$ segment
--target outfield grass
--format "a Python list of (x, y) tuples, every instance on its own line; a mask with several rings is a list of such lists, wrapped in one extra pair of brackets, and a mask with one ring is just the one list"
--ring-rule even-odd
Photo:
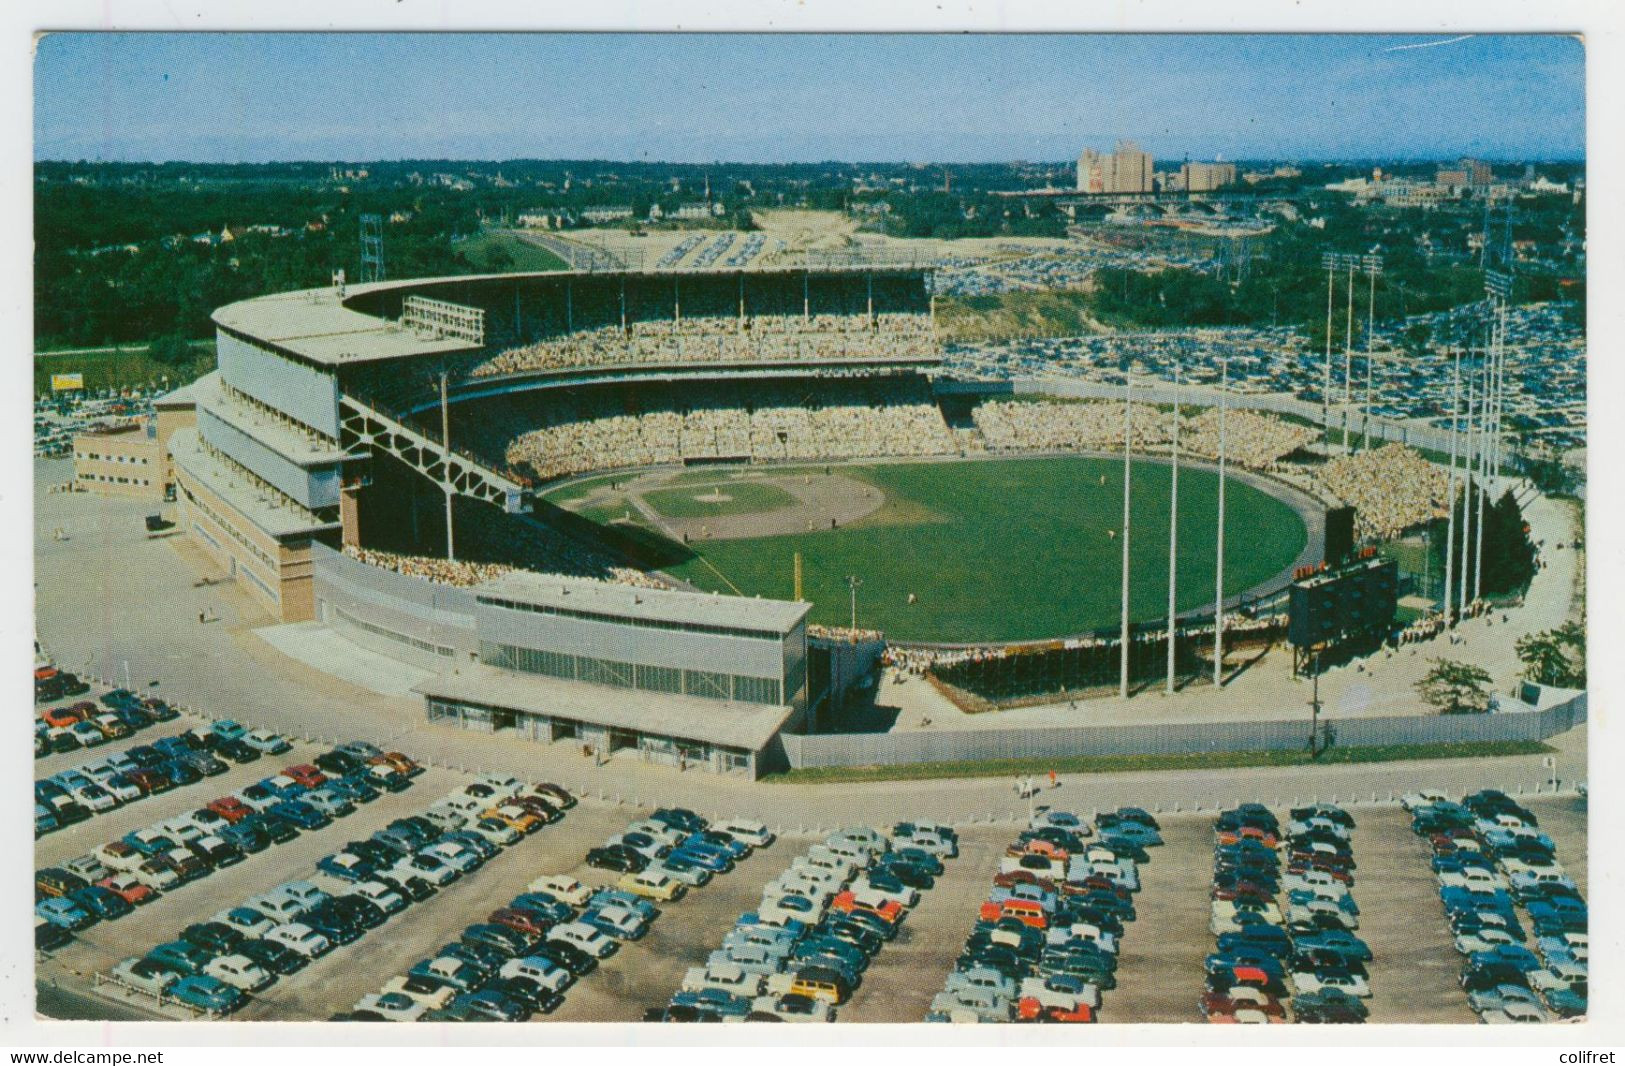
[[(1110, 536), (1122, 523), (1122, 463), (1102, 458), (1064, 457), (839, 467), (841, 475), (871, 482), (890, 498), (881, 513), (843, 528), (773, 537), (701, 542), (689, 546), (702, 557), (676, 567), (674, 574), (704, 589), (728, 590), (712, 566), (746, 594), (788, 599), (793, 593), (793, 556), (804, 556), (804, 596), (813, 603), (812, 621), (840, 625), (849, 622), (848, 574), (860, 577), (858, 624), (882, 628), (894, 639), (953, 642), (1039, 639), (1111, 626), (1118, 621), (1122, 541)], [(1308, 538), (1303, 522), (1287, 504), (1232, 478), (1227, 487), (1226, 592), (1232, 595), (1267, 579), (1293, 564)], [(1141, 462), (1134, 465), (1131, 615), (1144, 619), (1164, 617), (1167, 604), (1169, 470), (1165, 465)], [(1213, 598), (1217, 474), (1185, 467), (1180, 477), (1179, 604), (1181, 611), (1207, 605)]]
[[(702, 489), (695, 487), (661, 489), (644, 494), (643, 499), (657, 513), (668, 518), (684, 519), (756, 514), (793, 506), (796, 501), (792, 495), (778, 486), (759, 482), (735, 480), (713, 488)], [(714, 501), (697, 498), (715, 492), (726, 498)]]
[[(496, 272), (548, 272), (568, 269), (568, 264), (561, 258), (545, 248), (530, 243), (511, 233), (498, 231), (483, 231), (455, 244), (453, 250), (465, 256), (473, 265)], [(507, 261), (503, 260), (502, 253), (506, 253)]]
[(1052, 770), (1058, 773), (1106, 773), (1275, 767), (1516, 756), (1548, 753), (1555, 749), (1536, 741), (1493, 742), (1333, 748), (1312, 759), (1307, 750), (1200, 753), (1179, 755), (1081, 756), (1046, 759), (1022, 759), (943, 762), (879, 766), (792, 769), (765, 776), (762, 780), (791, 784), (827, 784), (871, 781), (1043, 775)]

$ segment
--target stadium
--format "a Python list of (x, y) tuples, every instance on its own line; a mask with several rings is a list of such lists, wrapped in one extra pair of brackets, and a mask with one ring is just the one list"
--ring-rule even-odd
[[(280, 621), (319, 621), (364, 646), (435, 671), (419, 688), (429, 719), (609, 752), (631, 747), (653, 761), (755, 775), (773, 764), (780, 734), (817, 732), (842, 694), (886, 655), (977, 655), (1018, 646), (1067, 653), (1065, 688), (1115, 684), (1122, 565), (1124, 403), (1037, 402), (1002, 385), (948, 378), (933, 328), (931, 273), (912, 266), (663, 272), (608, 269), (379, 282), (257, 297), (216, 311), (219, 369), (166, 401), (195, 407), (195, 424), (163, 429), (182, 529)], [(1208, 409), (1180, 418), (1177, 589), (1179, 671), (1194, 680), (1211, 658), (1220, 441), (1228, 418), (1224, 592), (1232, 640), (1277, 639), (1284, 622), (1273, 608), (1295, 573), (1326, 557), (1325, 501), (1280, 466), (1317, 436), (1314, 429), (1250, 411)], [(1152, 402), (1133, 404), (1130, 579), (1136, 677), (1160, 672), (1166, 655), (1174, 410)]]

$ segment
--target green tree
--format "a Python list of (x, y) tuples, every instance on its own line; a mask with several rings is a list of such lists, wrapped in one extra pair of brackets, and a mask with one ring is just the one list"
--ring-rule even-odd
[(1516, 651), (1525, 668), (1524, 676), (1535, 683), (1565, 688), (1583, 688), (1586, 684), (1585, 634), (1583, 625), (1578, 622), (1570, 622), (1555, 629), (1527, 635), (1517, 640)]
[(1488, 711), (1489, 699), (1488, 687), (1492, 681), (1491, 676), (1483, 669), (1468, 663), (1449, 660), (1435, 659), (1431, 670), (1415, 686), (1424, 701), (1443, 714), (1482, 713)]
[(197, 354), (183, 336), (171, 333), (159, 337), (148, 346), (147, 355), (153, 361), (169, 367), (180, 367), (194, 360)]

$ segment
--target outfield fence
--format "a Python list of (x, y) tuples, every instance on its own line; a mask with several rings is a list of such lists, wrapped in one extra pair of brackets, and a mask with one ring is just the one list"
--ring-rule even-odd
[[(1182, 755), (1225, 752), (1302, 750), (1308, 748), (1310, 727), (1307, 714), (1296, 720), (1167, 724), (1138, 726), (1098, 726), (945, 730), (876, 734), (780, 735), (786, 760), (792, 769), (1097, 756)], [(1340, 719), (1330, 714), (1320, 719), (1335, 747), (1349, 747), (1542, 741), (1587, 721), (1587, 693), (1581, 693), (1543, 710), (1489, 714), (1425, 715)]]

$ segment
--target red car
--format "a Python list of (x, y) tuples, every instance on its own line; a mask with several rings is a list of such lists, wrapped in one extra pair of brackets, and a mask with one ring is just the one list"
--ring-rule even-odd
[(284, 768), (283, 774), (304, 787), (312, 789), (320, 787), (327, 781), (327, 777), (315, 766), (308, 764), (299, 764)]
[(1269, 898), (1272, 894), (1267, 888), (1252, 882), (1240, 881), (1231, 885), (1213, 887), (1210, 893), (1211, 900), (1235, 900), (1239, 898)]
[(207, 804), (207, 809), (219, 815), (228, 822), (234, 824), (253, 813), (253, 809), (235, 796), (225, 796), (217, 799)]
[(1257, 999), (1250, 997), (1234, 998), (1223, 993), (1210, 991), (1203, 995), (1201, 1002), (1201, 1011), (1211, 1019), (1215, 1014), (1223, 1014), (1233, 1016), (1238, 1009), (1250, 1009), (1260, 1011), (1275, 1020), (1285, 1021), (1285, 1008), (1277, 998), (1271, 995), (1263, 994)]
[(1031, 871), (1023, 869), (1019, 869), (1008, 873), (1002, 873), (994, 876), (994, 886), (1001, 888), (1012, 888), (1019, 884), (1033, 884), (1048, 892), (1056, 892), (1058, 887), (1053, 880), (1039, 876)]
[(138, 906), (157, 898), (154, 890), (138, 881), (132, 874), (118, 874), (100, 880), (95, 884), (109, 890), (130, 904)]
[(1018, 1002), (1017, 1019), (1023, 1022), (1054, 1023), (1094, 1023), (1098, 1018), (1092, 1008), (1084, 1004), (1079, 1004), (1070, 1009), (1056, 1005), (1045, 1006), (1035, 997), (1025, 997)]
[[(889, 899), (877, 907), (858, 903), (852, 891), (843, 891), (835, 896), (830, 905), (831, 910), (840, 913), (846, 913), (862, 910), (873, 914), (893, 926), (902, 920), (903, 908), (897, 900)], [(1008, 901), (1014, 903), (1024, 901)]]
[(1303, 873), (1313, 869), (1329, 874), (1333, 879), (1345, 884), (1352, 885), (1354, 879), (1352, 872), (1346, 869), (1325, 867), (1317, 865), (1311, 862), (1292, 862), (1287, 869), (1288, 873)]
[(544, 937), (552, 925), (536, 912), (520, 908), (502, 908), (490, 913), (489, 922), (507, 927), (523, 934), (534, 937)]
[(76, 708), (68, 707), (59, 707), (46, 710), (41, 714), (41, 718), (47, 726), (54, 728), (67, 728), (85, 719)]

